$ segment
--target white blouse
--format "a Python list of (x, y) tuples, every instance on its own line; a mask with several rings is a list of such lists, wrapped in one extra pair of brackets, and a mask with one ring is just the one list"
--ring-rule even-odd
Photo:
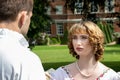
[[(68, 70), (67, 69), (63, 67), (59, 67), (55, 72), (50, 73), (52, 77), (51, 80), (75, 80), (70, 74)], [(107, 70), (96, 79), (94, 80), (120, 80), (120, 75), (119, 75), (114, 71), (111, 69), (109, 69)]]

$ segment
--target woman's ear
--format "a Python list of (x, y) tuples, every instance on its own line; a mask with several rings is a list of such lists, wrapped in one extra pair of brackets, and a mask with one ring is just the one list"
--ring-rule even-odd
[(27, 15), (27, 11), (23, 11), (19, 13), (18, 25), (20, 29), (23, 25), (24, 25), (28, 16)]

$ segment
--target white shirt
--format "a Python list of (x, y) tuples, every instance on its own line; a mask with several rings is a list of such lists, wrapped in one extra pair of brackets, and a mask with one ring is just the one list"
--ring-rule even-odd
[(39, 57), (32, 52), (30, 50), (28, 47), (29, 46), (27, 41), (26, 40), (23, 36), (22, 34), (15, 32), (11, 30), (5, 29), (0, 29), (0, 80), (46, 80), (43, 67), (39, 58)]

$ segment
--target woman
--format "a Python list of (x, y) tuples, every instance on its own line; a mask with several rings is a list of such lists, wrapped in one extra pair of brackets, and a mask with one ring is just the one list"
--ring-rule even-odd
[(103, 33), (96, 24), (90, 21), (82, 21), (84, 22), (74, 24), (70, 29), (69, 31), (68, 38), (68, 47), (70, 51), (70, 55), (71, 53), (77, 60), (74, 62), (65, 66), (63, 66), (57, 69), (55, 72), (51, 73), (52, 77), (52, 80), (120, 80), (120, 78), (118, 74), (113, 70), (104, 65), (99, 61), (102, 57), (104, 50), (104, 37)]

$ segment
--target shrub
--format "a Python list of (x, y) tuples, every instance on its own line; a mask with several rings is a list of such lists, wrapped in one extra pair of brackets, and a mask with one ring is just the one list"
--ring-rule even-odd
[(63, 36), (61, 36), (61, 44), (67, 44), (68, 40), (68, 31), (67, 30), (65, 31)]
[(109, 43), (113, 41), (113, 25), (108, 23), (104, 23), (104, 24), (101, 22), (99, 22), (97, 23), (100, 28), (103, 32), (105, 36), (105, 44)]
[(53, 45), (57, 44), (60, 44), (57, 38), (58, 37), (51, 37), (50, 40), (50, 44), (55, 44)]
[(113, 37), (117, 44), (120, 44), (120, 32), (115, 32), (114, 34), (113, 32)]
[(36, 44), (39, 45), (46, 45), (47, 43), (47, 39), (46, 39), (47, 37), (46, 33), (40, 33), (38, 38), (36, 40)]

